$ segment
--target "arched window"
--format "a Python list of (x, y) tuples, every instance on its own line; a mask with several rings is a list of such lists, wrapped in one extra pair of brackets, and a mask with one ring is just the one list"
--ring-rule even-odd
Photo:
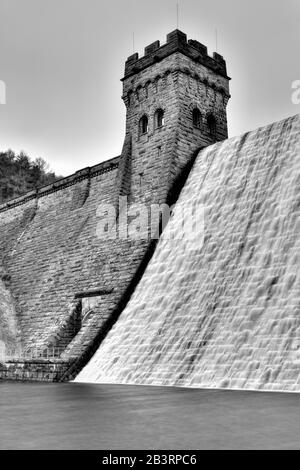
[(133, 100), (133, 91), (130, 90), (127, 95), (127, 99), (128, 105), (129, 106), (132, 104)]
[(142, 98), (142, 91), (143, 89), (141, 85), (139, 85), (136, 89), (136, 96), (138, 101), (140, 101)]
[(209, 114), (207, 117), (207, 123), (209, 132), (212, 137), (215, 137), (216, 133), (216, 127), (217, 129), (216, 123), (216, 119), (214, 115), (213, 114)]
[(151, 84), (151, 82), (152, 81), (148, 80), (145, 85), (145, 95), (147, 99), (149, 96), (149, 92)]
[(155, 78), (154, 83), (154, 87), (156, 94), (159, 90), (159, 87), (161, 83), (161, 78), (163, 78), (159, 75), (158, 74)]
[(194, 108), (192, 113), (193, 125), (195, 127), (199, 129), (201, 128), (202, 118), (201, 114), (198, 108)]
[(148, 117), (145, 115), (140, 119), (139, 124), (139, 132), (141, 135), (144, 134), (148, 133)]
[(155, 118), (154, 116), (155, 122), (155, 128), (159, 128), (163, 126), (164, 124), (164, 111), (162, 109), (158, 109), (155, 113)]

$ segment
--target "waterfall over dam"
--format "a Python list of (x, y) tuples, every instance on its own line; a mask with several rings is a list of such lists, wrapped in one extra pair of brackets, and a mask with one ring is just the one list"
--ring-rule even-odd
[[(283, 121), (208, 147), (200, 152), (170, 220), (142, 279), (125, 309), (102, 343), (94, 356), (75, 380), (79, 382), (137, 384), (217, 388), (300, 391), (300, 153), (300, 114)], [(181, 222), (177, 214), (189, 205), (204, 207), (204, 236), (198, 243), (189, 243), (185, 238), (170, 240), (168, 234), (177, 232)]]

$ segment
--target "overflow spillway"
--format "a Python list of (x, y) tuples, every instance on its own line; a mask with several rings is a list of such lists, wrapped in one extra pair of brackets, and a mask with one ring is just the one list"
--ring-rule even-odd
[[(300, 115), (206, 148), (199, 153), (193, 169), (177, 203), (174, 213), (158, 245), (157, 249), (128, 305), (91, 360), (75, 380), (79, 382), (169, 385), (194, 387), (231, 388), (269, 390), (300, 391), (300, 153)], [(191, 207), (202, 207), (204, 211), (203, 237), (199, 236), (198, 243), (187, 241), (185, 237), (172, 239), (169, 234), (179, 232), (181, 221), (179, 215), (184, 208)]]

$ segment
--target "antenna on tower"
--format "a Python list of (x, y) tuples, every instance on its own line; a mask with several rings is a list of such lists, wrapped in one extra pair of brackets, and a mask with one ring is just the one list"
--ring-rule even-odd
[(132, 39), (133, 53), (135, 53), (135, 34), (133, 31)]
[(178, 0), (176, 4), (176, 8), (177, 20), (177, 29), (179, 29), (179, 0)]
[(216, 27), (215, 32), (216, 49), (216, 52), (218, 52), (218, 30)]

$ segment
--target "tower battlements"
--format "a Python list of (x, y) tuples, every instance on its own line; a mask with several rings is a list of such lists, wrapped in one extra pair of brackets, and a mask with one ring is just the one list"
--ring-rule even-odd
[[(227, 75), (226, 63), (222, 56), (216, 53), (210, 58), (206, 46), (195, 40), (188, 39), (186, 34), (177, 29), (167, 35), (167, 42), (163, 45), (156, 41), (145, 47), (145, 54), (142, 58), (136, 53), (129, 57), (125, 64), (125, 75), (122, 79), (123, 85), (123, 98), (126, 108), (126, 138), (119, 171), (120, 186), (125, 189), (133, 201), (145, 201), (165, 202), (170, 189), (183, 170), (190, 163), (196, 151), (228, 137), (226, 108), (230, 97), (229, 84), (230, 79)], [(130, 140), (130, 156), (128, 152)]]
[(214, 52), (212, 57), (208, 55), (207, 47), (196, 40), (188, 40), (186, 34), (177, 29), (167, 35), (167, 43), (161, 46), (160, 41), (156, 41), (145, 47), (145, 52), (143, 57), (139, 57), (138, 53), (131, 55), (127, 60), (125, 64), (125, 75), (122, 81), (152, 65), (159, 62), (175, 52), (179, 52), (185, 55), (197, 63), (199, 63), (208, 68), (217, 74), (229, 79), (227, 72), (226, 63), (223, 57), (219, 53)]

